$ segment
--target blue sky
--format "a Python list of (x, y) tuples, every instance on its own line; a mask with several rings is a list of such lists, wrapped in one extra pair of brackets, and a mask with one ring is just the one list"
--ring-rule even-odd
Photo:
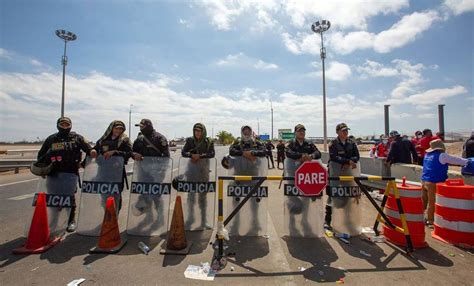
[[(53, 31), (60, 28), (73, 31), (79, 38), (68, 45), (68, 58), (66, 85), (66, 115), (73, 119), (73, 128), (91, 140), (97, 140), (112, 119), (120, 119), (128, 123), (128, 110), (132, 103), (132, 122), (145, 118), (151, 118), (156, 128), (170, 138), (190, 135), (193, 123), (201, 121), (207, 125), (209, 135), (223, 129), (238, 135), (241, 125), (249, 124), (256, 129), (258, 121), (261, 133), (270, 133), (270, 101), (273, 102), (275, 115), (274, 134), (280, 128), (291, 128), (298, 123), (306, 124), (309, 136), (322, 136), (322, 86), (319, 36), (310, 31), (311, 22), (326, 18), (333, 24), (325, 36), (329, 135), (333, 135), (336, 123), (347, 122), (356, 136), (383, 133), (383, 104), (391, 104), (391, 128), (410, 134), (418, 129), (429, 128), (437, 131), (437, 104), (445, 104), (446, 131), (467, 132), (474, 129), (473, 70), (473, 21), (474, 1), (457, 0), (437, 1), (412, 1), (404, 0), (382, 1), (272, 1), (1, 1), (0, 66), (0, 141), (43, 138), (55, 131), (55, 120), (60, 114), (62, 44)], [(137, 129), (132, 127), (132, 138), (136, 136)]]

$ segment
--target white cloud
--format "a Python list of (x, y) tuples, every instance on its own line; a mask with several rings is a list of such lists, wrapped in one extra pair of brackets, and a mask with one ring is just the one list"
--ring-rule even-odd
[[(300, 122), (303, 118), (310, 134), (321, 135), (322, 125), (317, 114), (322, 114), (322, 95), (305, 95), (289, 92), (280, 94), (248, 88), (232, 92), (204, 91), (197, 96), (193, 93), (178, 92), (167, 86), (163, 86), (161, 79), (142, 81), (126, 78), (115, 78), (96, 72), (83, 77), (67, 76), (66, 105), (66, 115), (73, 119), (73, 129), (92, 140), (96, 140), (112, 120), (117, 119), (128, 121), (129, 104), (133, 104), (132, 122), (136, 122), (142, 118), (151, 118), (157, 129), (169, 137), (190, 135), (193, 122), (202, 121), (210, 128), (214, 126), (215, 133), (219, 130), (228, 130), (237, 135), (241, 125), (247, 123), (255, 125), (256, 118), (260, 118), (261, 129), (265, 132), (265, 128), (269, 129), (268, 115), (271, 97), (275, 113), (275, 128), (293, 126)], [(23, 74), (17, 73), (0, 73), (0, 83), (2, 87), (0, 94), (0, 122), (0, 137), (4, 140), (13, 140), (43, 138), (55, 131), (55, 120), (59, 116), (60, 106), (61, 83), (62, 77), (60, 73)], [(372, 119), (381, 115), (382, 108), (371, 103), (361, 100), (353, 95), (333, 95), (328, 100), (327, 105), (331, 112), (328, 118), (330, 126), (334, 125), (343, 118), (351, 123), (366, 119)], [(133, 138), (138, 130), (133, 128)]]
[(421, 119), (432, 119), (436, 118), (436, 115), (433, 113), (421, 113), (423, 114), (418, 114), (417, 117)]
[[(329, 66), (325, 72), (325, 75), (328, 80), (338, 81), (342, 81), (345, 80), (351, 76), (352, 72), (350, 66), (346, 64), (335, 61), (332, 61), (329, 65)], [(313, 77), (321, 77), (322, 75), (322, 71), (320, 70), (318, 71), (307, 74), (308, 76)]]
[(356, 50), (372, 48), (375, 51), (379, 53), (386, 53), (403, 46), (413, 41), (432, 26), (433, 23), (441, 19), (437, 11), (427, 11), (425, 12), (415, 12), (402, 18), (388, 29), (376, 34), (364, 31), (356, 31), (345, 34), (341, 32), (337, 32), (329, 34), (329, 45), (334, 48), (337, 53), (344, 54), (349, 54)]
[(231, 1), (223, 0), (205, 0), (203, 1), (197, 1), (197, 4), (203, 6), (211, 19), (211, 23), (219, 30), (228, 30), (232, 29), (232, 25), (237, 18), (243, 14), (248, 13), (254, 14), (259, 28), (271, 27), (277, 23), (272, 19), (269, 12), (276, 11), (280, 4), (275, 0), (249, 0), (241, 1), (235, 0)]
[(182, 19), (180, 18), (178, 22), (180, 23), (178, 24), (180, 24), (187, 28), (192, 28), (193, 26), (189, 20)]
[(13, 53), (5, 49), (1, 48), (0, 49), (0, 58), (2, 58), (8, 60), (12, 60)]
[(247, 68), (251, 68), (259, 70), (274, 70), (280, 68), (276, 64), (263, 61), (263, 60), (250, 57), (241, 52), (234, 55), (229, 55), (223, 59), (217, 60), (217, 65), (223, 67), (228, 67)]
[(379, 14), (385, 15), (397, 12), (403, 8), (408, 7), (408, 0), (376, 1), (378, 0), (351, 0), (353, 1), (337, 0), (328, 1), (322, 0), (289, 0), (282, 4), (287, 15), (291, 17), (292, 24), (299, 28), (310, 25), (316, 19), (330, 19), (332, 24), (343, 29), (352, 28), (360, 30), (366, 29), (368, 19)]
[(389, 104), (401, 104), (424, 105), (432, 105), (440, 103), (445, 99), (448, 98), (467, 93), (467, 89), (462, 86), (454, 86), (450, 88), (430, 89), (423, 92), (411, 95), (404, 98), (393, 98), (389, 100)]
[(369, 60), (366, 60), (366, 61), (363, 66), (360, 66), (356, 68), (357, 72), (361, 73), (363, 76), (368, 77), (390, 77), (394, 76), (399, 75), (398, 69), (387, 67), (377, 62)]
[(318, 36), (313, 33), (302, 33), (298, 32), (295, 37), (292, 36), (288, 33), (284, 32), (281, 36), (284, 43), (287, 49), (291, 52), (295, 54), (300, 54), (307, 53), (315, 55), (319, 55), (320, 51), (320, 40), (319, 36)]
[(450, 9), (455, 15), (458, 15), (467, 12), (474, 11), (474, 1), (470, 0), (444, 0), (444, 5)]

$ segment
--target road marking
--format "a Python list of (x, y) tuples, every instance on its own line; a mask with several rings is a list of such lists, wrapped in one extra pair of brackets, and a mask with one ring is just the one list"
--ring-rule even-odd
[(28, 182), (34, 181), (39, 179), (40, 178), (36, 178), (32, 179), (26, 180), (21, 181), (8, 183), (4, 184), (1, 184), (0, 187), (8, 186), (11, 185), (23, 183)]
[(27, 194), (14, 197), (8, 198), (8, 200), (12, 200), (17, 201), (30, 198), (34, 197), (35, 193), (30, 193), (32, 194)]

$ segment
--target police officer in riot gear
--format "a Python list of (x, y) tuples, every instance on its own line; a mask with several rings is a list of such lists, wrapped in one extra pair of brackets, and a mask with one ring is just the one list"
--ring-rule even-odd
[(276, 147), (277, 151), (277, 168), (280, 169), (280, 163), (282, 163), (284, 169), (285, 153), (285, 149), (286, 147), (282, 140), (280, 140)]
[[(328, 165), (334, 162), (340, 164), (341, 168), (345, 170), (350, 168), (353, 169), (357, 168), (357, 162), (359, 161), (360, 157), (356, 142), (349, 138), (348, 133), (350, 129), (345, 123), (339, 123), (336, 127), (337, 138), (331, 141), (329, 147), (329, 153), (330, 157)], [(332, 207), (332, 201), (330, 196), (328, 196), (328, 201), (326, 207), (325, 224), (325, 228), (331, 229)], [(336, 174), (329, 174), (329, 176), (333, 176)], [(330, 188), (328, 185), (327, 192)]]
[[(229, 155), (235, 157), (241, 157), (240, 164), (238, 160), (236, 160), (232, 164), (236, 175), (240, 175), (255, 176), (259, 174), (259, 165), (255, 163), (258, 157), (265, 157), (267, 153), (265, 146), (253, 137), (252, 127), (246, 125), (241, 128), (241, 137), (234, 141), (232, 145), (229, 148)], [(248, 200), (251, 206), (252, 217), (253, 223), (252, 227), (255, 229), (261, 229), (257, 219), (258, 215), (258, 205), (255, 204), (260, 202), (260, 198)], [(231, 232), (237, 232), (240, 224), (240, 216), (238, 214), (234, 217), (232, 227), (235, 231)], [(236, 197), (232, 200), (234, 208), (239, 204), (240, 197)], [(245, 185), (249, 183), (252, 185), (256, 182), (244, 182), (236, 181), (235, 185)], [(250, 164), (244, 164), (248, 160)]]
[(135, 126), (140, 127), (140, 132), (137, 137), (133, 144), (133, 160), (140, 160), (144, 156), (166, 157), (170, 157), (168, 142), (165, 136), (155, 130), (152, 123), (150, 119), (142, 119), (139, 124), (135, 124)]
[[(130, 139), (128, 137), (125, 133), (126, 128), (124, 122), (117, 120), (113, 120), (109, 125), (109, 126), (102, 136), (96, 143), (93, 149), (90, 153), (91, 158), (96, 158), (101, 154), (106, 160), (113, 156), (120, 156), (124, 158), (124, 163), (126, 164), (128, 160), (132, 155), (132, 151)], [(122, 199), (121, 194), (122, 190), (120, 190), (120, 194), (118, 197), (118, 212), (121, 208), (122, 204)], [(124, 166), (122, 180), (125, 181), (126, 177), (125, 167)]]
[[(207, 131), (205, 125), (201, 123), (196, 123), (193, 127), (193, 136), (187, 138), (185, 144), (182, 149), (181, 155), (185, 158), (190, 158), (189, 166), (186, 166), (186, 174), (185, 172), (186, 181), (197, 182), (209, 182), (210, 163), (208, 159), (215, 157), (215, 152), (213, 140), (207, 137)], [(195, 220), (194, 215), (194, 210), (197, 196), (201, 218), (201, 228), (210, 228), (209, 224), (206, 225), (207, 216), (206, 212), (207, 208), (207, 193), (189, 193), (187, 197), (188, 216), (185, 222), (186, 229), (189, 229)]]
[[(59, 173), (66, 173), (72, 176), (76, 176), (71, 181), (74, 185), (71, 184), (71, 190), (61, 190), (65, 194), (74, 195), (79, 178), (78, 171), (80, 164), (82, 155), (81, 151), (89, 155), (92, 147), (86, 141), (83, 136), (71, 131), (72, 125), (71, 119), (67, 117), (62, 117), (57, 120), (57, 126), (58, 132), (47, 137), (38, 153), (38, 161), (49, 163), (53, 162), (52, 171), (46, 176), (58, 176)], [(68, 232), (72, 232), (76, 230), (75, 213), (75, 206), (72, 206), (67, 228)]]
[[(165, 136), (154, 129), (153, 124), (150, 119), (142, 119), (136, 126), (140, 128), (140, 131), (136, 139), (133, 144), (132, 150), (133, 154), (133, 159), (140, 162), (145, 157), (162, 157), (169, 158), (170, 156), (168, 141)], [(142, 224), (138, 228), (148, 227), (152, 228), (161, 226), (163, 222), (163, 209), (160, 205), (161, 201), (161, 195), (149, 196), (145, 196), (141, 195), (131, 209), (133, 215), (139, 216), (145, 213), (146, 217), (143, 219)], [(157, 161), (156, 169), (143, 169), (138, 172), (138, 176), (136, 179), (141, 182), (148, 182), (156, 180), (162, 181), (165, 178), (166, 172)], [(154, 204), (154, 206), (158, 213), (158, 220), (151, 218), (152, 214), (152, 210), (145, 211)], [(144, 168), (141, 164), (140, 167)]]
[(290, 140), (285, 150), (286, 156), (291, 159), (300, 161), (301, 162), (309, 161), (319, 159), (321, 158), (321, 153), (314, 144), (305, 139), (306, 130), (303, 124), (297, 124), (294, 129), (295, 135), (295, 139)]
[[(321, 158), (321, 153), (314, 144), (305, 139), (306, 130), (304, 125), (300, 124), (297, 124), (294, 129), (295, 135), (295, 139), (290, 140), (285, 149), (287, 158), (288, 156), (287, 164), (284, 164), (285, 172), (285, 176), (289, 176), (293, 177), (296, 170), (301, 164), (307, 161), (316, 160)], [(303, 204), (307, 202), (296, 196), (289, 196), (287, 208), (288, 208), (290, 216), (290, 221), (289, 226), (291, 229), (290, 233), (296, 233), (297, 231), (295, 225), (295, 215), (301, 214), (304, 208)], [(309, 225), (307, 214), (303, 214), (302, 223), (304, 228), (303, 232), (306, 233), (312, 228)], [(312, 198), (314, 202), (317, 198)]]

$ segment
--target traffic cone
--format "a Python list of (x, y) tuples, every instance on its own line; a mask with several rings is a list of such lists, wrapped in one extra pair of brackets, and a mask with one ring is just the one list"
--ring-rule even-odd
[(30, 227), (26, 244), (19, 248), (13, 249), (12, 254), (35, 254), (44, 252), (55, 245), (61, 241), (61, 237), (57, 237), (51, 238), (48, 220), (46, 201), (46, 195), (43, 191), (42, 193), (38, 193), (36, 205)]
[(106, 202), (105, 214), (98, 243), (96, 247), (90, 249), (90, 253), (116, 253), (124, 246), (127, 241), (121, 237), (120, 233), (115, 205), (115, 201), (113, 197), (109, 197)]
[(171, 225), (168, 235), (166, 249), (163, 249), (159, 252), (162, 254), (187, 254), (192, 244), (193, 243), (188, 244), (186, 239), (184, 227), (183, 209), (182, 208), (181, 196), (178, 195), (176, 198), (175, 205), (172, 218)]

